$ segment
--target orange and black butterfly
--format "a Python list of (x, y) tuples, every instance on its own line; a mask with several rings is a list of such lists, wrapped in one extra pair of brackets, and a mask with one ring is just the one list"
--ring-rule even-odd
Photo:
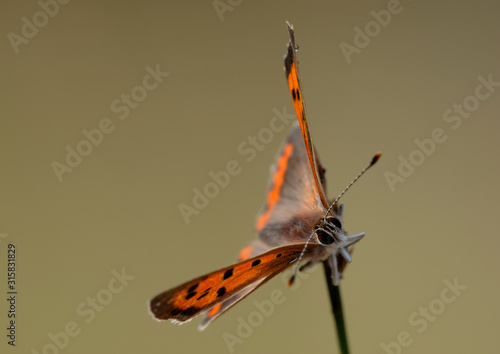
[[(199, 277), (155, 296), (150, 302), (150, 311), (157, 320), (170, 320), (176, 323), (183, 323), (206, 311), (206, 315), (198, 328), (203, 329), (224, 312), (276, 275), (291, 266), (296, 266), (304, 260), (300, 270), (322, 261), (327, 261), (332, 270), (334, 285), (338, 285), (341, 273), (351, 258), (348, 248), (363, 237), (364, 233), (347, 235), (343, 228), (343, 205), (337, 206), (337, 201), (347, 188), (341, 194), (331, 205), (325, 194), (325, 171), (321, 165), (315, 151), (308, 124), (299, 81), (293, 25), (287, 23), (290, 39), (285, 60), (285, 72), (298, 119), (281, 149), (271, 170), (271, 183), (264, 206), (258, 215), (256, 225), (258, 240), (240, 252), (237, 263)], [(379, 159), (379, 152), (348, 187)], [(295, 272), (289, 283), (293, 282)]]

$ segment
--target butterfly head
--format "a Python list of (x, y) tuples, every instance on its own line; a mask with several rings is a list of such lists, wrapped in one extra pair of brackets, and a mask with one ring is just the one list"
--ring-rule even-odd
[(332, 216), (328, 216), (322, 220), (322, 221), (317, 227), (315, 231), (319, 242), (324, 245), (333, 245), (331, 244), (339, 245), (342, 241), (345, 233), (342, 227), (342, 224), (339, 218)]
[[(334, 215), (327, 215), (318, 223), (305, 244), (301, 254), (298, 258), (297, 264), (293, 273), (288, 283), (289, 286), (293, 284), (301, 260), (311, 239), (315, 240), (314, 242), (323, 246), (322, 256), (318, 258), (325, 257), (332, 261), (332, 265), (333, 275), (332, 280), (333, 284), (337, 286), (341, 275), (337, 265), (337, 255), (339, 252), (347, 262), (351, 262), (352, 258), (347, 249), (347, 248), (360, 240), (365, 236), (365, 232), (351, 235), (347, 235), (343, 228), (342, 219), (343, 205), (339, 205), (336, 215), (330, 208), (329, 212)], [(306, 266), (314, 263), (309, 262)], [(304, 267), (300, 267), (302, 270)]]
[(351, 261), (351, 257), (346, 248), (352, 245), (360, 240), (364, 237), (365, 233), (360, 233), (352, 235), (347, 235), (343, 228), (341, 217), (328, 215), (320, 223), (315, 230), (318, 242), (328, 248), (332, 248), (332, 253), (339, 251), (345, 259), (349, 262)]

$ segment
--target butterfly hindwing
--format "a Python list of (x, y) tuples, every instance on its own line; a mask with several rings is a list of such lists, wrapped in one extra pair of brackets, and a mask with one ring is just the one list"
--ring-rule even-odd
[(299, 242), (304, 242), (314, 230), (316, 220), (322, 217), (326, 210), (323, 205), (311, 171), (306, 150), (299, 125), (295, 124), (292, 128), (271, 169), (271, 180), (265, 203), (257, 217), (256, 230), (263, 241), (275, 247), (288, 243)]

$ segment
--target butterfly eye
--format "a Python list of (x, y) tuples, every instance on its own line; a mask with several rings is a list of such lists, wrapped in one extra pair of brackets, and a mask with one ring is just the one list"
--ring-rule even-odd
[(330, 216), (326, 218), (326, 223), (332, 225), (336, 228), (341, 230), (342, 228), (342, 224), (338, 218), (331, 216)]
[(329, 220), (333, 225), (339, 229), (342, 229), (342, 225), (339, 219), (335, 218), (331, 218), (333, 219)]
[(329, 245), (333, 243), (334, 241), (334, 239), (332, 235), (321, 230), (318, 230), (317, 232), (317, 236), (320, 243), (324, 245)]

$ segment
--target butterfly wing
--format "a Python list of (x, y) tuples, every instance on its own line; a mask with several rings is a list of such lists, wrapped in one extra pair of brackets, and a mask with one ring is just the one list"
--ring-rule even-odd
[(320, 193), (316, 186), (308, 160), (308, 156), (299, 124), (295, 124), (280, 151), (274, 164), (271, 169), (271, 181), (265, 204), (257, 217), (256, 228), (261, 240), (274, 247), (291, 243), (303, 243), (314, 230), (318, 220), (324, 216), (326, 209), (323, 205)]
[(302, 135), (306, 148), (308, 160), (313, 176), (313, 177), (319, 196), (324, 207), (328, 209), (328, 203), (321, 179), (320, 172), (320, 167), (316, 157), (306, 113), (303, 97), (300, 85), (298, 70), (298, 64), (296, 58), (296, 49), (298, 48), (295, 42), (293, 26), (287, 22), (287, 27), (289, 32), (290, 40), (288, 44), (287, 53), (284, 60), (285, 66), (285, 71), (290, 91), (301, 130)]
[[(298, 258), (303, 248), (304, 244), (294, 244), (273, 249), (263, 254), (197, 278), (162, 293), (153, 298), (150, 302), (150, 312), (157, 320), (169, 320), (179, 323), (187, 322), (199, 314), (229, 299), (238, 299), (232, 302), (231, 306), (257, 288), (295, 262)], [(319, 251), (320, 245), (315, 245), (307, 249), (309, 255)]]

